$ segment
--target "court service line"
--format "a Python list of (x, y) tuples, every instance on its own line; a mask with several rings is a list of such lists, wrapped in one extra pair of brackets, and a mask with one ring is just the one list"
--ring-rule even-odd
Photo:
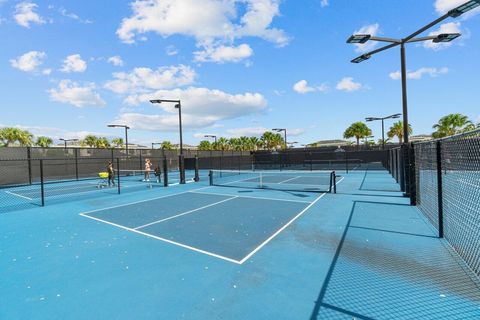
[[(165, 195), (158, 197), (142, 200), (114, 206), (93, 210), (81, 213), (82, 214), (87, 214), (100, 211), (112, 209), (131, 205), (146, 202), (148, 202), (164, 198), (170, 197), (191, 192), (193, 190), (187, 190), (189, 191), (185, 191), (172, 194)], [(204, 187), (196, 189), (192, 189), (195, 190), (200, 190), (204, 189), (211, 188), (209, 185), (208, 187)]]
[(256, 248), (241, 260), (240, 259), (240, 264), (242, 264), (250, 258), (257, 252), (261, 249), (277, 236), (279, 234), (289, 226), (301, 216), (316, 203), (327, 194), (322, 194), (295, 216), (287, 223), (278, 230), (268, 238)]
[(81, 213), (80, 215), (87, 218), (113, 226), (135, 233), (171, 244), (185, 248), (193, 251), (211, 256), (220, 259), (237, 264), (241, 264), (241, 262), (227, 257), (223, 256), (207, 251), (197, 248), (180, 243), (167, 239), (150, 234), (137, 230), (133, 229), (120, 225), (107, 221)]
[(23, 196), (14, 192), (6, 191), (4, 192), (14, 196), (29, 200), (29, 201), (33, 201), (33, 199), (25, 196)]
[(238, 196), (231, 196), (231, 198), (226, 199), (207, 205), (194, 209), (185, 212), (166, 218), (149, 223), (138, 227), (132, 228), (135, 230), (141, 229), (149, 226), (163, 222), (180, 217), (201, 210), (232, 200), (236, 198), (238, 198)]
[[(260, 199), (263, 200), (281, 201), (288, 202), (306, 203), (310, 204), (311, 202), (312, 201), (307, 201), (288, 199), (280, 199), (264, 197), (247, 196), (241, 195), (236, 195), (237, 197), (242, 198)], [(223, 193), (211, 192), (213, 193), (207, 192), (203, 192), (191, 191), (191, 193), (203, 194), (212, 195), (231, 196), (235, 196), (235, 195)]]
[(292, 180), (300, 178), (300, 176), (295, 176), (297, 177), (290, 178), (286, 180), (282, 181), (277, 184), (280, 184), (285, 183)]

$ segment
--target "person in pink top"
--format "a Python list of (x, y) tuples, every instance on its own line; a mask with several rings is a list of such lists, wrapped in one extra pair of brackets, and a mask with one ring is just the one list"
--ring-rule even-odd
[(150, 176), (151, 164), (150, 159), (146, 159), (145, 161), (145, 165), (144, 170), (145, 170), (144, 175), (144, 180), (142, 181), (150, 181)]

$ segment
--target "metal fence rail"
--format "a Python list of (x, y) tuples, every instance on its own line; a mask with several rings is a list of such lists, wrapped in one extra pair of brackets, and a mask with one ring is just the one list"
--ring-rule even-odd
[(480, 130), (470, 132), (434, 141), (414, 145), (416, 168), (415, 172), (417, 204), (421, 211), (438, 231), (440, 237), (444, 237), (475, 273), (480, 277)]

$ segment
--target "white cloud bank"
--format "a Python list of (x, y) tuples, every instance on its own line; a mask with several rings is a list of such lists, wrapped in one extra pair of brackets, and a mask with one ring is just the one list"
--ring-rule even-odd
[(188, 66), (182, 65), (174, 66), (161, 67), (156, 70), (144, 67), (134, 68), (130, 73), (123, 72), (113, 73), (113, 80), (107, 81), (105, 85), (105, 88), (119, 94), (136, 93), (147, 92), (150, 90), (156, 90), (188, 85), (192, 84), (197, 76), (196, 72)]
[(79, 73), (83, 73), (87, 68), (87, 63), (83, 60), (79, 54), (72, 54), (74, 55), (67, 56), (63, 62), (62, 68), (60, 70), (61, 72), (68, 73), (74, 72)]
[[(246, 47), (234, 46), (235, 40), (245, 37), (258, 37), (273, 43), (280, 47), (287, 45), (290, 40), (283, 30), (271, 26), (274, 18), (280, 15), (280, 0), (225, 0), (221, 1), (213, 0), (138, 0), (131, 3), (132, 15), (123, 19), (121, 24), (117, 31), (118, 36), (124, 43), (133, 43), (138, 39), (142, 39), (146, 33), (153, 32), (165, 37), (177, 34), (194, 37), (199, 47), (203, 49), (196, 54), (196, 59), (203, 61), (223, 62), (232, 61), (236, 62), (240, 59), (251, 56)], [(219, 58), (219, 56), (236, 57), (230, 60)]]
[[(424, 75), (428, 75), (431, 77), (437, 77), (438, 75), (447, 74), (449, 71), (449, 69), (445, 67), (441, 68), (429, 68), (425, 67), (419, 69), (415, 71), (408, 71), (407, 74), (407, 78), (417, 80), (422, 79)], [(398, 80), (401, 79), (401, 73), (400, 71), (396, 71), (389, 74), (389, 77), (394, 80)]]
[(252, 56), (253, 52), (252, 48), (247, 44), (242, 44), (236, 47), (234, 46), (224, 46), (222, 45), (217, 47), (213, 46), (208, 46), (202, 51), (198, 51), (194, 52), (195, 59), (194, 60), (198, 62), (215, 62), (219, 63), (232, 62), (239, 62)]
[(28, 28), (33, 24), (41, 25), (46, 23), (44, 19), (37, 13), (35, 11), (38, 7), (38, 5), (32, 2), (26, 2), (28, 1), (19, 3), (15, 7), (15, 9), (13, 17), (17, 24), (23, 27)]
[(78, 83), (70, 80), (61, 80), (57, 88), (53, 88), (48, 91), (51, 100), (58, 102), (71, 104), (75, 106), (80, 108), (88, 106), (92, 106), (101, 107), (106, 105), (105, 101), (103, 100), (97, 92), (95, 92), (96, 86), (94, 83), (87, 83), (82, 86)]
[(301, 80), (299, 81), (293, 85), (293, 90), (298, 93), (300, 94), (304, 94), (314, 92), (326, 92), (330, 89), (328, 85), (324, 83), (319, 86), (315, 87), (309, 86), (308, 82), (305, 80)]
[(47, 56), (45, 52), (35, 51), (30, 51), (20, 56), (15, 59), (11, 59), (10, 62), (12, 67), (20, 70), (26, 72), (31, 72), (33, 73), (38, 72), (39, 67), (42, 65)]
[(107, 61), (108, 62), (115, 66), (123, 66), (124, 64), (124, 63), (121, 57), (117, 55), (115, 56), (109, 57)]
[(338, 82), (336, 86), (336, 89), (340, 91), (351, 92), (359, 90), (363, 88), (363, 85), (360, 83), (354, 82), (353, 78), (351, 77), (345, 77)]

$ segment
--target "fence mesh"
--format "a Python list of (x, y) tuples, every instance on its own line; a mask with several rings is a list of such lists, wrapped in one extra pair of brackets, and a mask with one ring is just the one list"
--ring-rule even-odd
[(480, 277), (480, 129), (463, 134), (432, 142), (423, 143), (415, 145), (417, 196), (418, 207), (439, 231), (439, 235), (444, 237), (475, 273)]

